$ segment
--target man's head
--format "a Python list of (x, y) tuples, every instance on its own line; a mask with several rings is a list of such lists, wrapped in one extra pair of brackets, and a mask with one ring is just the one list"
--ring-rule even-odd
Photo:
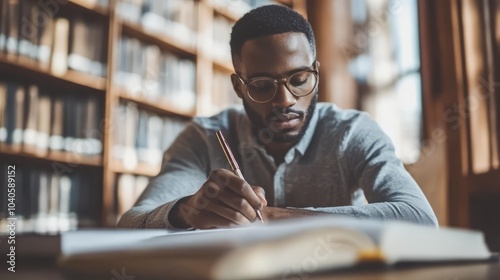
[[(231, 76), (234, 89), (243, 102), (247, 113), (255, 128), (261, 142), (297, 142), (303, 136), (313, 114), (317, 100), (318, 63), (316, 61), (316, 55), (314, 35), (311, 26), (301, 15), (286, 7), (278, 5), (269, 5), (252, 10), (235, 23), (231, 35), (231, 52), (236, 73)], [(275, 84), (274, 80), (280, 81)]]

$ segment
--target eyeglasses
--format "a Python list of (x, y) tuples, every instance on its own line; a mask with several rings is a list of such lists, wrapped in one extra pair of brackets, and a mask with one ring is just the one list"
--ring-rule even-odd
[(246, 87), (247, 93), (252, 100), (258, 103), (266, 103), (272, 100), (276, 95), (279, 84), (283, 83), (288, 90), (296, 97), (303, 97), (312, 93), (316, 88), (318, 81), (317, 61), (313, 62), (312, 69), (303, 70), (295, 73), (287, 77), (279, 79), (275, 79), (270, 77), (257, 77), (245, 80), (238, 74), (236, 72), (236, 75)]

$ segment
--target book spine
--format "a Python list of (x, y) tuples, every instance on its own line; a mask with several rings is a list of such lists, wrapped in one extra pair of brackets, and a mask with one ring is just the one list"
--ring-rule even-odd
[(38, 106), (38, 126), (37, 149), (37, 154), (43, 156), (48, 153), (50, 132), (50, 105), (51, 107), (50, 101), (50, 97), (45, 95), (41, 95), (39, 99)]
[(6, 142), (7, 138), (7, 128), (6, 124), (7, 112), (6, 104), (7, 106), (7, 84), (4, 82), (0, 82), (0, 143), (2, 143)]
[(20, 5), (19, 0), (7, 0), (8, 12), (8, 18), (9, 28), (6, 39), (6, 49), (8, 56), (15, 57), (18, 53), (19, 36), (20, 12)]
[(32, 151), (37, 144), (38, 132), (37, 122), (38, 116), (38, 100), (39, 94), (38, 87), (34, 85), (28, 86), (28, 93), (25, 106), (27, 114), (26, 124), (24, 128), (23, 139), (23, 150), (28, 151)]
[(51, 61), (51, 72), (55, 75), (59, 76), (63, 75), (67, 72), (68, 66), (68, 47), (69, 27), (69, 23), (68, 19), (62, 18), (57, 18), (55, 21), (55, 26), (52, 58)]

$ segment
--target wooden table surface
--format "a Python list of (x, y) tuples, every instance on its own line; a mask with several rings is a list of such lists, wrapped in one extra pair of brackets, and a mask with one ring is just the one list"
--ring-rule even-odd
[[(453, 280), (476, 279), (492, 279), (496, 280), (500, 279), (500, 263), (497, 259), (496, 261), (487, 263), (437, 264), (425, 265), (398, 266), (390, 268), (379, 267), (363, 268), (312, 275), (305, 274), (286, 277), (279, 277), (275, 279), (288, 280), (322, 280), (331, 279), (354, 280), (409, 280), (413, 279), (422, 280)], [(0, 279), (13, 280), (56, 280), (79, 279), (72, 276), (64, 275), (63, 271), (57, 268), (53, 260), (20, 260), (17, 264), (15, 273), (8, 272), (3, 265), (0, 274)], [(110, 279), (119, 280), (143, 280), (141, 276), (117, 277), (121, 272), (114, 274), (111, 273), (103, 279), (110, 280)], [(91, 278), (79, 278), (82, 279), (98, 279), (93, 277)]]

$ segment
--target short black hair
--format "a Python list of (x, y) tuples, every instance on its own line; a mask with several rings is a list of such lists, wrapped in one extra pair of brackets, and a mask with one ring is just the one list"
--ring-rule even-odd
[(292, 32), (303, 33), (307, 38), (314, 57), (316, 54), (316, 48), (314, 34), (310, 23), (301, 15), (292, 9), (282, 5), (278, 5), (273, 4), (259, 7), (248, 12), (233, 25), (230, 42), (231, 52), (233, 57), (241, 55), (241, 49), (244, 43), (249, 40), (270, 35)]

